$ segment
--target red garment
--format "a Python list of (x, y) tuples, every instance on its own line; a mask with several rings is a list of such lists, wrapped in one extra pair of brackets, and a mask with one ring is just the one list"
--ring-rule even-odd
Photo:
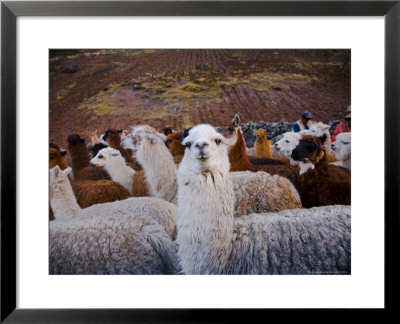
[[(335, 142), (336, 138), (337, 135), (344, 132), (344, 126), (345, 126), (343, 122), (341, 122), (335, 129), (331, 137), (331, 141), (332, 143)], [(349, 128), (348, 132), (351, 132), (351, 129)]]

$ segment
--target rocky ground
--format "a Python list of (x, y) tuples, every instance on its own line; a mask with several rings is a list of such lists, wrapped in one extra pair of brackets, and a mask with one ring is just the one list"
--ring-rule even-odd
[(49, 59), (50, 101), (50, 138), (65, 148), (67, 135), (77, 132), (88, 141), (90, 132), (97, 130), (100, 135), (106, 128), (128, 128), (133, 125), (146, 123), (160, 130), (165, 126), (181, 129), (205, 122), (217, 126), (226, 125), (238, 112), (242, 122), (255, 128), (260, 121), (265, 125), (289, 125), (298, 119), (302, 111), (309, 110), (317, 121), (326, 122), (342, 119), (345, 108), (350, 104), (351, 94), (350, 87), (351, 75), (350, 50), (136, 50), (51, 50)]

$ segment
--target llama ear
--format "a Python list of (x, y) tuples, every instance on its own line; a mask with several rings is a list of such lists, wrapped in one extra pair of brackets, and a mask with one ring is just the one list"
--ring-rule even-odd
[(71, 167), (67, 167), (66, 169), (61, 172), (63, 172), (67, 175), (71, 174), (72, 172), (72, 168)]
[(191, 129), (192, 128), (188, 128), (183, 131), (181, 141), (184, 141), (182, 140), (188, 136)]
[(57, 165), (51, 169), (51, 173), (54, 177), (58, 177), (59, 175), (60, 169), (58, 165)]
[(319, 137), (321, 141), (321, 142), (323, 145), (326, 139), (327, 139), (327, 135), (325, 134), (324, 134), (320, 137)]
[(233, 125), (234, 127), (238, 127), (240, 122), (240, 119), (238, 114), (236, 113), (233, 120), (232, 119)]
[(164, 126), (163, 132), (165, 136), (166, 136), (172, 133), (172, 129), (170, 127), (166, 126), (165, 128)]

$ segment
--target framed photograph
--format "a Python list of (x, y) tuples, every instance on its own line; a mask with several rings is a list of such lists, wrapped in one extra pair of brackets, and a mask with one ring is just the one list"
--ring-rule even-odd
[[(392, 260), (399, 237), (398, 200), (400, 5), (398, 1), (154, 1), (34, 2), (4, 1), (1, 6), (2, 41), (1, 150), (1, 322), (163, 322), (234, 321), (239, 311), (250, 316), (278, 308), (358, 308), (393, 309), (394, 302), (390, 297), (397, 281)], [(254, 213), (283, 212), (282, 217), (291, 217), (289, 209), (304, 207), (308, 225), (277, 222), (256, 216), (233, 217)], [(328, 163), (339, 179), (327, 192), (316, 181), (308, 184), (318, 190), (306, 190), (306, 177)], [(261, 186), (264, 180), (242, 172), (259, 170), (289, 178), (288, 184), (268, 179), (268, 198)], [(287, 132), (304, 134), (287, 154), (280, 142)], [(123, 203), (140, 188), (163, 201), (147, 200)], [(224, 214), (207, 220), (218, 225), (210, 230), (215, 236), (199, 231), (211, 209)], [(94, 211), (105, 216), (101, 223), (90, 214), (99, 202), (112, 204), (111, 211)], [(185, 211), (191, 221), (177, 221), (178, 235), (166, 222)], [(221, 225), (227, 215), (235, 220), (234, 237), (223, 236), (217, 228), (231, 232), (229, 223)], [(337, 153), (343, 146), (349, 145), (351, 127), (352, 162)], [(317, 235), (316, 251), (295, 249)], [(276, 238), (286, 225), (291, 239)], [(89, 182), (103, 170), (102, 184)], [(115, 173), (111, 159), (124, 161)], [(82, 222), (69, 221), (71, 214), (82, 215)], [(257, 235), (269, 236), (261, 249)], [(213, 244), (197, 244), (204, 239), (217, 239)], [(337, 220), (322, 221), (327, 214), (336, 215)], [(152, 177), (177, 172), (177, 177)], [(144, 184), (134, 188), (129, 178)], [(224, 243), (230, 257), (222, 257)], [(145, 129), (130, 127), (144, 124), (152, 126)], [(192, 170), (206, 179), (197, 181)], [(302, 178), (289, 176), (294, 169)], [(207, 199), (207, 208), (202, 207), (200, 199)], [(88, 170), (78, 169), (85, 160)], [(140, 233), (149, 230), (144, 241)], [(50, 146), (50, 175), (48, 158), (49, 140)], [(197, 125), (211, 123), (215, 128)]]

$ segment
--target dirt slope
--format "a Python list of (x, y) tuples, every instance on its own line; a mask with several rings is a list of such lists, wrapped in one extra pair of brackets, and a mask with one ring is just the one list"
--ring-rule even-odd
[(284, 120), (291, 122), (296, 121), (303, 110), (311, 110), (315, 120), (325, 121), (342, 119), (344, 110), (350, 103), (350, 50), (199, 50), (50, 50), (49, 76), (50, 84), (50, 138), (65, 148), (67, 135), (77, 133), (89, 140), (89, 134), (97, 129), (100, 134), (108, 127), (127, 128), (136, 124), (146, 123), (160, 129), (166, 125), (179, 129), (206, 122), (216, 126), (226, 125), (237, 111), (243, 122), (263, 120), (273, 122)]

